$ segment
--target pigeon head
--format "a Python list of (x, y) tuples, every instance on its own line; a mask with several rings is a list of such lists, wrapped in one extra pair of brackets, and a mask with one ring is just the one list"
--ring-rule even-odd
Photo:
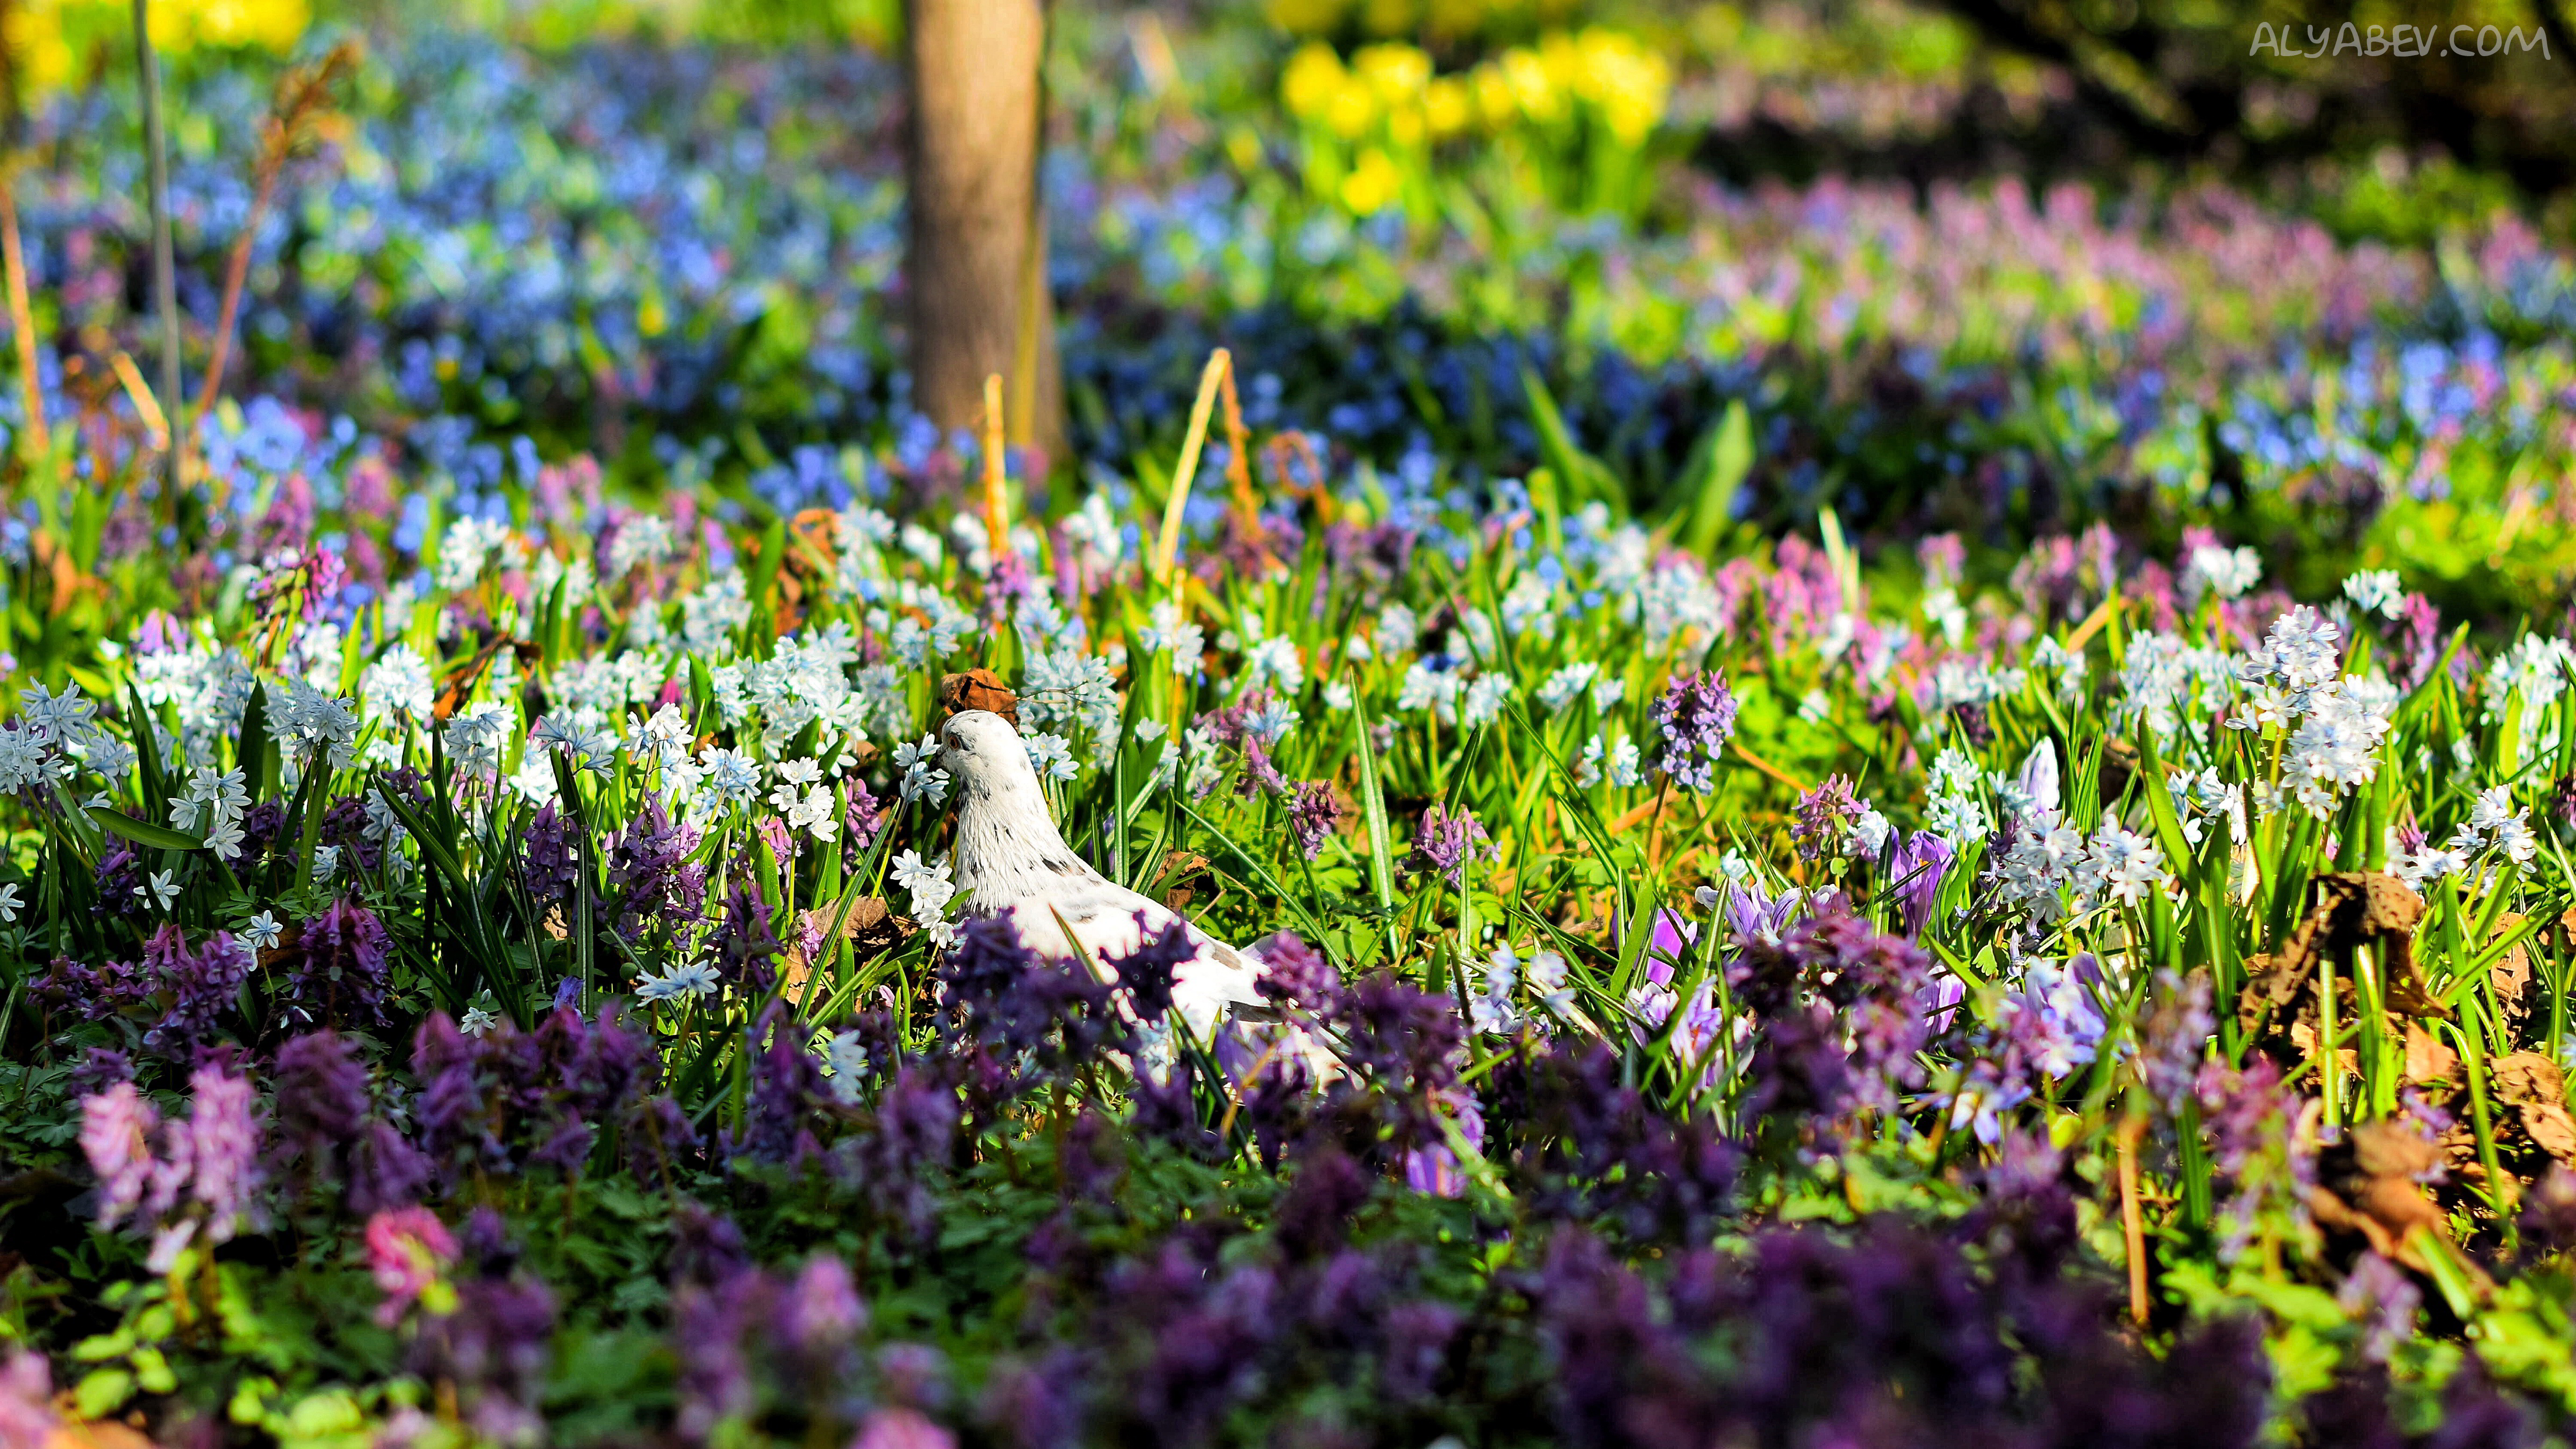
[(956, 781), (960, 805), (1000, 799), (1036, 801), (1043, 816), (1043, 795), (1019, 732), (999, 715), (988, 711), (969, 710), (953, 714), (941, 728), (939, 765)]

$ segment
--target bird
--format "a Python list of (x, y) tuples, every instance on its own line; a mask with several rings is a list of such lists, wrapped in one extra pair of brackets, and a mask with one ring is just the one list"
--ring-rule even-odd
[(967, 709), (954, 712), (939, 729), (939, 766), (950, 775), (955, 798), (954, 867), (961, 918), (1008, 919), (1026, 947), (1060, 961), (1081, 950), (1085, 966), (1106, 981), (1116, 974), (1105, 958), (1127, 954), (1179, 923), (1196, 951), (1173, 972), (1173, 1008), (1201, 1039), (1226, 1015), (1263, 1011), (1269, 1005), (1256, 989), (1262, 971), (1257, 954), (1216, 940), (1166, 906), (1106, 878), (1072, 851), (1054, 823), (1032, 762), (1013, 723), (990, 710)]

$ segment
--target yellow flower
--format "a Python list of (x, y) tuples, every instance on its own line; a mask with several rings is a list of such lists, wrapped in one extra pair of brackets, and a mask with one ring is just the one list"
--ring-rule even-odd
[(1518, 109), (1532, 120), (1544, 123), (1559, 119), (1565, 112), (1565, 97), (1540, 53), (1525, 47), (1514, 47), (1500, 58), (1501, 74)]
[(1464, 130), (1472, 119), (1474, 104), (1467, 84), (1453, 76), (1434, 79), (1425, 89), (1423, 100), (1423, 116), (1433, 138), (1445, 138)]
[(1370, 87), (1355, 76), (1345, 75), (1330, 98), (1324, 118), (1336, 133), (1347, 139), (1355, 139), (1364, 134), (1377, 120), (1378, 110), (1376, 96)]
[(1605, 124), (1615, 137), (1630, 147), (1640, 143), (1662, 120), (1672, 84), (1669, 62), (1625, 34), (1596, 27), (1585, 31), (1571, 49), (1577, 60), (1577, 91), (1600, 110)]
[(1356, 215), (1373, 215), (1394, 201), (1402, 186), (1402, 174), (1382, 149), (1371, 147), (1362, 152), (1356, 165), (1340, 186), (1340, 196), (1345, 206)]
[(1488, 128), (1498, 130), (1510, 124), (1519, 115), (1519, 103), (1512, 85), (1502, 67), (1490, 63), (1479, 67), (1471, 74), (1477, 110)]
[(1368, 82), (1382, 99), (1391, 103), (1411, 98), (1421, 92), (1431, 77), (1431, 63), (1427, 54), (1412, 46), (1397, 44), (1379, 44), (1363, 47), (1353, 56), (1353, 71)]
[(1329, 45), (1312, 41), (1300, 49), (1287, 65), (1282, 75), (1282, 97), (1290, 112), (1301, 119), (1315, 119), (1322, 115), (1346, 82), (1346, 74), (1340, 59)]

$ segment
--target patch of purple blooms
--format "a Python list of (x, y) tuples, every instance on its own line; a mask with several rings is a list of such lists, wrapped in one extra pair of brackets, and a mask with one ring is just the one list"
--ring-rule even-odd
[(1674, 675), (1652, 709), (1663, 739), (1659, 765), (1678, 785), (1703, 794), (1714, 787), (1714, 771), (1726, 743), (1735, 731), (1739, 703), (1719, 674)]

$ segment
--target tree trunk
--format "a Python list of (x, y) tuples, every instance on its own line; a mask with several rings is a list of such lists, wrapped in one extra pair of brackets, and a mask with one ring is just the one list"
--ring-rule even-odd
[(1061, 396), (1054, 370), (1053, 313), (1045, 288), (1036, 189), (1041, 120), (1040, 66), (1045, 38), (1042, 0), (911, 0), (907, 7), (907, 45), (912, 81), (908, 269), (914, 406), (944, 429), (980, 429), (984, 378), (999, 373), (1015, 390), (1007, 410), (1012, 442), (1045, 448), (1051, 460), (1061, 459)]

